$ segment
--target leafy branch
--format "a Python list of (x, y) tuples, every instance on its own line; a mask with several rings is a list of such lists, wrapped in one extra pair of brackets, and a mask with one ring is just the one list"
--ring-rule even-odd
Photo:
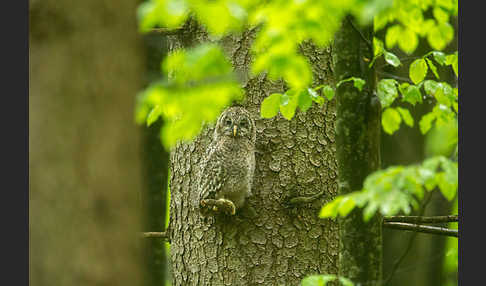
[(418, 203), (417, 199), (423, 198), (425, 191), (432, 191), (437, 186), (446, 199), (451, 200), (456, 196), (457, 192), (458, 178), (457, 163), (450, 160), (442, 156), (437, 156), (425, 160), (422, 164), (407, 166), (396, 166), (375, 172), (367, 177), (364, 183), (363, 190), (344, 195), (338, 196), (332, 201), (323, 206), (319, 215), (323, 218), (334, 218), (338, 216), (345, 216), (356, 207), (364, 208), (363, 213), (364, 220), (367, 221), (378, 211), (385, 216), (391, 216), (403, 212), (408, 215), (413, 208), (418, 208)]

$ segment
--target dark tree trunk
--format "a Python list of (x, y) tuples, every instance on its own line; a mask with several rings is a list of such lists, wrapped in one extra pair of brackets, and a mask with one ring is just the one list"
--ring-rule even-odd
[(92, 0), (82, 1), (30, 0), (30, 40), (29, 142), (29, 272), (31, 285), (140, 285), (143, 278), (143, 272), (138, 233), (141, 229), (140, 202), (139, 197), (141, 185), (139, 132), (133, 120), (135, 94), (142, 88), (143, 57), (134, 14), (138, 1), (123, 1), (119, 2)]
[[(160, 138), (160, 131), (162, 124), (162, 120), (160, 119), (148, 127), (143, 125), (142, 139), (143, 149), (144, 188), (142, 188), (142, 207), (144, 214), (144, 231), (151, 232), (160, 232), (165, 230), (166, 216), (168, 175), (169, 161), (169, 153), (163, 148)], [(163, 286), (168, 280), (168, 262), (165, 244), (163, 240), (156, 238), (145, 239), (145, 260), (148, 273), (145, 286)], [(149, 34), (144, 37), (144, 41), (146, 52), (146, 84), (165, 77), (162, 73), (160, 66), (162, 59), (167, 53), (167, 45), (165, 36)]]
[[(341, 85), (336, 91), (337, 106), (336, 142), (339, 177), (339, 194), (345, 194), (362, 189), (365, 177), (380, 167), (380, 151), (381, 107), (377, 98), (374, 94), (375, 86), (375, 77), (374, 70), (367, 67), (373, 56), (372, 44), (373, 34), (372, 26), (362, 29), (354, 26), (352, 18), (348, 17), (343, 22), (341, 29), (337, 32), (333, 46), (335, 51), (335, 76), (338, 81), (352, 77), (358, 77), (366, 81), (363, 91), (359, 91), (352, 82)], [(380, 285), (382, 269), (381, 217), (376, 215), (368, 222), (363, 222), (363, 214), (361, 209), (355, 209), (347, 217), (339, 219), (340, 229), (340, 245), (339, 274), (350, 279), (358, 285)]]
[[(149, 127), (144, 127), (143, 135), (144, 153), (143, 160), (145, 172), (145, 187), (142, 194), (142, 204), (145, 216), (144, 231), (149, 232), (160, 232), (165, 230), (167, 197), (168, 170), (169, 154), (163, 147), (160, 140), (160, 130), (162, 121), (160, 120)], [(149, 238), (145, 240), (145, 262), (149, 273), (145, 285), (163, 286), (168, 278), (167, 256), (164, 241), (158, 238)]]
[[(247, 73), (250, 60), (249, 48), (254, 36), (254, 30), (248, 30), (241, 35), (225, 37), (222, 41), (225, 51), (242, 79), (246, 94), (244, 105), (256, 117), (257, 135), (256, 168), (252, 194), (243, 210), (234, 217), (204, 220), (191, 203), (196, 191), (196, 177), (202, 156), (211, 139), (212, 127), (207, 128), (191, 143), (180, 143), (171, 151), (171, 200), (170, 221), (171, 257), (173, 273), (173, 285), (300, 285), (301, 280), (309, 274), (327, 273), (338, 274), (338, 226), (336, 222), (317, 218), (322, 205), (332, 199), (337, 193), (337, 170), (335, 136), (336, 100), (325, 103), (322, 107), (315, 105), (305, 113), (298, 112), (290, 122), (280, 116), (270, 119), (261, 119), (259, 115), (261, 101), (271, 93), (285, 91), (283, 83), (270, 81), (263, 75), (251, 79)], [(308, 43), (301, 45), (301, 52), (307, 56), (312, 65), (316, 84), (333, 82), (330, 49), (319, 49)], [(171, 49), (186, 47), (207, 39), (204, 32), (191, 21), (178, 36), (170, 36)], [(285, 204), (290, 197), (314, 195), (323, 191), (323, 195), (313, 202), (286, 208)]]

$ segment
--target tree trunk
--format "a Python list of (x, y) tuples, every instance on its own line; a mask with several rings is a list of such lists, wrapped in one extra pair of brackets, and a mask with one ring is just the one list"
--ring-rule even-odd
[[(162, 118), (150, 126), (141, 126), (142, 131), (143, 150), (144, 188), (142, 188), (142, 207), (144, 214), (144, 231), (151, 232), (160, 232), (165, 230), (166, 226), (167, 187), (168, 183), (169, 153), (161, 146), (160, 133), (160, 129), (162, 125)], [(148, 272), (147, 279), (144, 286), (164, 286), (168, 280), (168, 261), (166, 251), (165, 243), (157, 238), (150, 238), (144, 240), (145, 261)], [(146, 53), (146, 84), (165, 77), (162, 73), (160, 66), (162, 59), (167, 53), (166, 41), (165, 36), (149, 34), (144, 37), (144, 41)]]
[(91, 0), (82, 1), (30, 0), (30, 12), (29, 164), (29, 273), (31, 285), (141, 285), (143, 273), (138, 233), (141, 229), (140, 202), (139, 197), (141, 186), (139, 131), (133, 120), (134, 96), (142, 88), (143, 58), (134, 13), (138, 1), (123, 1), (119, 2)]
[[(339, 53), (335, 53), (335, 76), (338, 81), (353, 77), (358, 77), (366, 81), (363, 91), (359, 91), (351, 82), (343, 84), (336, 91), (337, 105), (337, 120), (336, 139), (339, 176), (339, 194), (345, 194), (362, 189), (365, 178), (380, 167), (380, 154), (381, 108), (378, 98), (374, 95), (375, 85), (375, 77), (374, 70), (367, 67), (373, 56), (372, 44), (373, 34), (372, 26), (364, 28), (360, 31), (358, 27), (354, 26), (352, 18), (348, 17), (343, 22), (341, 29), (337, 32), (333, 47)], [(382, 266), (381, 217), (377, 214), (367, 223), (363, 221), (363, 213), (361, 209), (355, 209), (347, 217), (339, 219), (340, 229), (340, 246), (339, 275), (349, 278), (357, 285), (379, 285), (381, 280)]]
[[(337, 170), (335, 136), (336, 103), (334, 99), (322, 106), (314, 105), (306, 113), (298, 112), (290, 122), (279, 115), (271, 119), (260, 119), (260, 105), (263, 99), (273, 92), (284, 92), (284, 83), (269, 81), (265, 75), (252, 78), (248, 76), (250, 57), (249, 47), (254, 38), (255, 30), (251, 29), (238, 36), (226, 36), (221, 42), (235, 69), (242, 79), (246, 94), (244, 105), (256, 117), (257, 135), (256, 168), (252, 193), (245, 206), (235, 217), (202, 219), (198, 209), (193, 208), (192, 200), (196, 193), (196, 178), (201, 159), (212, 137), (212, 127), (206, 128), (192, 143), (180, 143), (171, 151), (171, 201), (170, 220), (171, 258), (173, 273), (173, 285), (300, 285), (301, 280), (308, 275), (321, 273), (338, 274), (338, 226), (335, 221), (318, 219), (318, 213), (323, 204), (331, 200), (337, 194)], [(330, 49), (320, 49), (309, 43), (301, 44), (301, 52), (306, 55), (312, 65), (316, 85), (333, 81)], [(199, 42), (208, 40), (205, 32), (193, 22), (189, 22), (179, 35), (171, 36), (169, 41), (172, 50), (193, 45)], [(286, 207), (289, 198), (297, 196), (311, 196), (323, 191), (323, 195), (312, 202)]]

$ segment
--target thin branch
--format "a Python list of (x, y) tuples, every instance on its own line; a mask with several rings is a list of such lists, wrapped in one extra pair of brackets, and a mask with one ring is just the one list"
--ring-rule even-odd
[(307, 203), (312, 202), (319, 198), (324, 194), (324, 190), (314, 195), (313, 195), (305, 197), (305, 196), (294, 197), (288, 200), (288, 204), (293, 205)]
[[(407, 246), (405, 250), (400, 257), (396, 260), (395, 261), (392, 269), (390, 273), (386, 279), (383, 285), (389, 285), (389, 283), (393, 277), (395, 272), (398, 268), (401, 263), (407, 255), (411, 249), (413, 245), (414, 239), (415, 239), (418, 232), (414, 232), (410, 238), (408, 242)], [(419, 216), (423, 216), (425, 212), (426, 207), (432, 197), (432, 193), (430, 191), (427, 196), (421, 207), (419, 212)]]
[(387, 76), (388, 77), (398, 80), (404, 81), (409, 83), (412, 84), (414, 83), (408, 78), (397, 76), (393, 74), (382, 71), (377, 70), (376, 73)]
[[(400, 62), (405, 62), (418, 59), (423, 57), (417, 56), (410, 56), (412, 57), (407, 57), (399, 58)], [(379, 66), (377, 66), (377, 69), (380, 69), (388, 65), (390, 65), (386, 63), (384, 64), (383, 64)]]
[(350, 17), (346, 17), (346, 18), (350, 24), (353, 29), (357, 32), (364, 41), (370, 50), (371, 51), (373, 52), (373, 47), (371, 43), (362, 33), (359, 29), (355, 26)]
[(170, 240), (167, 233), (165, 232), (142, 232), (142, 237), (147, 238), (158, 238), (164, 240), (168, 242), (170, 242)]
[(458, 230), (454, 229), (447, 229), (449, 228), (431, 226), (415, 224), (410, 223), (392, 222), (386, 222), (382, 224), (384, 227), (404, 230), (408, 230), (418, 232), (436, 234), (440, 235), (453, 236), (458, 237)]
[(446, 216), (432, 216), (428, 217), (422, 216), (387, 216), (383, 217), (383, 221), (386, 222), (394, 222), (413, 223), (417, 224), (422, 223), (441, 223), (454, 222), (458, 222), (458, 216), (456, 215), (448, 215)]

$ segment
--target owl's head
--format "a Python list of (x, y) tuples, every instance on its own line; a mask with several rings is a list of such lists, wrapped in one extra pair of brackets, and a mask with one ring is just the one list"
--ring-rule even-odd
[(235, 139), (247, 139), (252, 142), (255, 142), (256, 132), (255, 124), (249, 112), (245, 108), (238, 106), (233, 107), (229, 107), (222, 113), (218, 119), (215, 130), (215, 137), (227, 137)]

